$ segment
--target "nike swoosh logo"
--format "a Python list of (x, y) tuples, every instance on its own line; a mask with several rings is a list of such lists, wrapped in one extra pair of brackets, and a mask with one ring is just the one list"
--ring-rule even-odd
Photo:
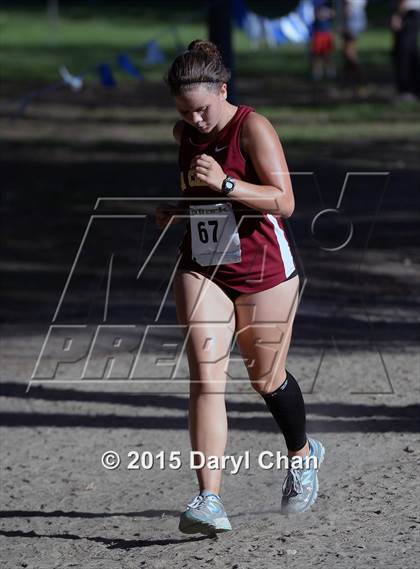
[(224, 150), (226, 148), (228, 148), (228, 145), (218, 148), (219, 147), (215, 147), (215, 152), (218, 152)]

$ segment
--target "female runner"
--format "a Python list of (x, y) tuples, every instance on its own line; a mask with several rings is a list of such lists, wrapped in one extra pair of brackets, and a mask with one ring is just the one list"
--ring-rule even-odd
[[(227, 100), (227, 84), (231, 72), (224, 66), (217, 48), (212, 42), (195, 40), (172, 63), (165, 78), (181, 117), (174, 127), (174, 137), (180, 146), (179, 159), (183, 196), (188, 197), (189, 220), (179, 251), (173, 284), (178, 322), (186, 327), (186, 347), (190, 374), (189, 429), (192, 450), (222, 458), (227, 442), (227, 420), (225, 404), (226, 375), (231, 344), (234, 337), (245, 363), (252, 386), (262, 397), (284, 436), (289, 457), (317, 457), (295, 468), (291, 460), (282, 488), (281, 513), (305, 512), (316, 500), (318, 488), (317, 469), (324, 456), (324, 447), (320, 442), (306, 435), (306, 421), (304, 401), (298, 383), (285, 366), (298, 299), (299, 279), (282, 222), (293, 214), (294, 200), (290, 177), (280, 141), (271, 123), (249, 106), (230, 104)], [(220, 496), (222, 470), (208, 468), (206, 463), (197, 473), (200, 492), (180, 515), (179, 529), (185, 533), (212, 534), (232, 529)], [(157, 206), (156, 223), (161, 229), (181, 210), (179, 206)]]

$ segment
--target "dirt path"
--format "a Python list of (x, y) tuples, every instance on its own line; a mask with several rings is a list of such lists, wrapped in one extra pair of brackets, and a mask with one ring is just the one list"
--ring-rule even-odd
[[(3, 293), (8, 301), (2, 304), (1, 427), (2, 471), (0, 537), (2, 568), (149, 568), (220, 567), (235, 569), (313, 566), (327, 568), (414, 568), (418, 565), (420, 520), (417, 475), (420, 457), (420, 361), (419, 352), (420, 258), (418, 249), (419, 171), (410, 143), (396, 153), (394, 144), (324, 147), (314, 159), (313, 147), (290, 145), (292, 170), (315, 172), (315, 176), (293, 178), (297, 207), (288, 229), (295, 242), (303, 288), (288, 364), (304, 390), (308, 416), (308, 432), (322, 439), (328, 452), (320, 473), (320, 496), (312, 511), (301, 517), (281, 517), (279, 509), (284, 472), (259, 467), (257, 460), (262, 450), (285, 451), (283, 442), (262, 401), (249, 386), (242, 363), (232, 361), (227, 403), (230, 433), (226, 453), (238, 457), (250, 451), (250, 467), (233, 474), (225, 470), (221, 494), (235, 531), (215, 539), (180, 534), (177, 529), (179, 513), (197, 492), (195, 474), (189, 467), (189, 440), (187, 428), (188, 380), (156, 382), (154, 360), (162, 342), (176, 342), (178, 332), (172, 328), (153, 338), (141, 363), (142, 377), (155, 377), (152, 382), (74, 382), (81, 365), (61, 366), (55, 380), (28, 384), (92, 213), (115, 216), (148, 213), (149, 221), (98, 226), (84, 249), (55, 324), (96, 326), (103, 321), (106, 261), (111, 245), (118, 248), (118, 270), (113, 284), (108, 323), (134, 326), (126, 336), (135, 347), (146, 325), (153, 321), (165, 288), (181, 227), (174, 230), (139, 283), (133, 277), (159, 234), (151, 221), (155, 200), (177, 197), (176, 151), (165, 134), (172, 114), (158, 96), (155, 102), (164, 108), (160, 125), (139, 111), (137, 126), (144, 136), (137, 141), (117, 100), (109, 100), (111, 123), (99, 110), (105, 102), (87, 94), (96, 119), (81, 134), (73, 118), (81, 113), (69, 96), (59, 102), (50, 119), (39, 106), (25, 124), (15, 129), (8, 119), (1, 119), (8, 129), (2, 139), (2, 231), (7, 240), (1, 264)], [(321, 207), (335, 207), (347, 171), (391, 171), (389, 176), (352, 179), (346, 213), (354, 227), (354, 239), (336, 254), (321, 248), (308, 229)], [(152, 453), (180, 451), (182, 468), (127, 469), (129, 450)], [(101, 464), (102, 453), (112, 449), (121, 454), (121, 467), (107, 471)], [(158, 322), (165, 326), (175, 324), (174, 300), (169, 296)], [(102, 201), (99, 210), (94, 209), (98, 197), (148, 198), (143, 212), (131, 201)], [(316, 238), (328, 241), (345, 228), (338, 219)], [(126, 104), (138, 110), (140, 100), (132, 93)], [(185, 358), (179, 376), (188, 377)]]

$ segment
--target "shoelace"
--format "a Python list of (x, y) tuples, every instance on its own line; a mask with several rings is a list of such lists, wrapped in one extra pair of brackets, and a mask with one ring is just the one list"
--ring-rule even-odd
[(206, 497), (201, 495), (196, 496), (192, 502), (188, 503), (188, 506), (192, 508), (199, 509), (205, 506), (205, 503)]
[(290, 468), (284, 481), (282, 489), (285, 496), (290, 496), (294, 491), (297, 495), (303, 492), (301, 478), (301, 470), (299, 469)]

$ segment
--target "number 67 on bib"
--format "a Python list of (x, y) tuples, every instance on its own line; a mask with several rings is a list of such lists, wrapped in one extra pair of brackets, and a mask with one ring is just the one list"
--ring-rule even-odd
[(207, 205), (190, 205), (190, 216), (191, 238), (192, 256), (193, 260), (203, 266), (233, 263), (237, 263), (241, 261), (241, 254), (240, 239), (236, 224), (235, 216), (230, 202)]

